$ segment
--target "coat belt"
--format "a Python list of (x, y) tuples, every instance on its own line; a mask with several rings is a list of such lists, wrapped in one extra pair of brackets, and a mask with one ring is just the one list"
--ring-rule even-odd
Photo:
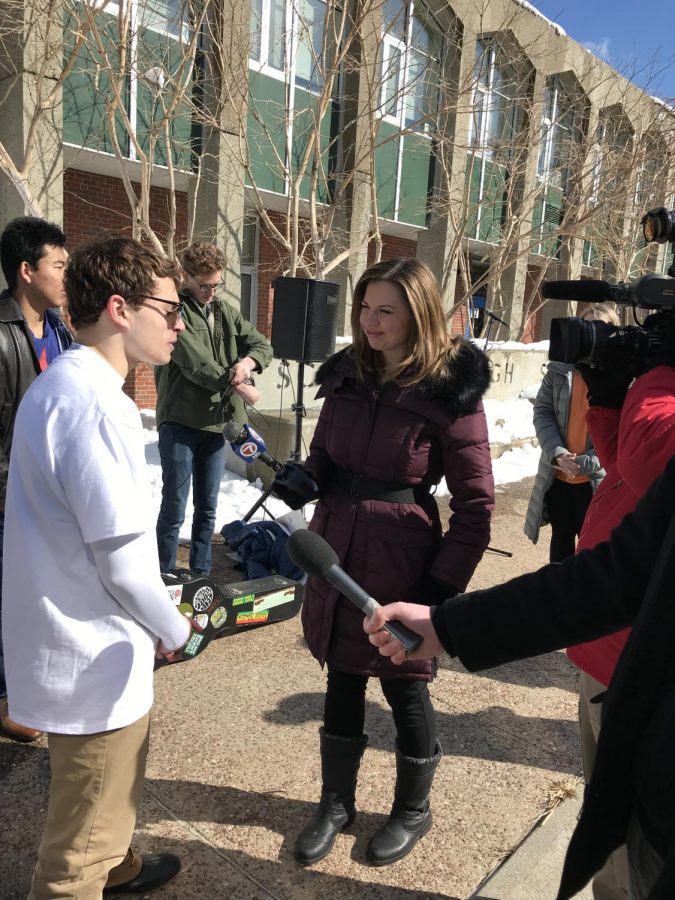
[(331, 483), (352, 496), (361, 500), (376, 500), (388, 502), (416, 504), (420, 502), (420, 498), (428, 493), (428, 488), (422, 485), (414, 486), (372, 478), (359, 473), (354, 473), (342, 468), (335, 468)]

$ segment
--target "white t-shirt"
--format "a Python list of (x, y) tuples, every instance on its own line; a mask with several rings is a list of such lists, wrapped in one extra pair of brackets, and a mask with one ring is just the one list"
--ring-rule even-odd
[[(187, 638), (187, 624), (170, 599), (161, 579), (148, 490), (141, 419), (134, 402), (122, 392), (123, 378), (94, 350), (77, 345), (57, 358), (29, 388), (20, 405), (14, 430), (5, 516), (2, 629), (10, 716), (26, 726), (57, 733), (88, 734), (121, 727), (142, 718), (152, 705), (154, 649), (159, 636), (169, 648), (179, 647)], [(120, 590), (115, 595), (103, 585), (92, 547), (98, 542), (127, 536), (138, 541), (144, 564), (138, 568), (133, 596)]]

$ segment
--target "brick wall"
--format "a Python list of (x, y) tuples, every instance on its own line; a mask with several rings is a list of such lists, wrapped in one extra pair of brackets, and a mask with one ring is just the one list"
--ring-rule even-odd
[[(416, 256), (417, 248), (417, 241), (389, 235), (382, 235), (382, 252), (381, 256), (382, 260), (387, 260), (402, 257), (412, 257)], [(375, 261), (376, 247), (374, 242), (370, 242), (368, 249), (368, 266), (372, 265)]]
[[(264, 231), (262, 226), (259, 233), (258, 256), (258, 296), (256, 328), (269, 338), (271, 334), (273, 307), (273, 296), (272, 281), (282, 273), (285, 253), (279, 244)], [(277, 213), (270, 213), (270, 217), (277, 227), (283, 230), (283, 224), (285, 217)]]
[[(71, 249), (86, 241), (109, 234), (130, 234), (132, 221), (130, 205), (121, 180), (114, 177), (95, 174), (75, 169), (67, 169), (64, 174), (64, 226), (68, 239), (68, 245)], [(169, 191), (163, 188), (152, 187), (150, 193), (150, 216), (152, 225), (163, 238), (166, 234), (169, 217)], [(183, 192), (176, 192), (177, 216), (176, 245), (179, 251), (185, 246), (187, 232), (187, 195)]]
[[(110, 234), (130, 235), (132, 223), (130, 206), (121, 179), (74, 169), (67, 169), (64, 174), (64, 227), (68, 240), (68, 247), (72, 249), (87, 241)], [(155, 408), (156, 397), (153, 368), (145, 364), (139, 364), (126, 380), (124, 390), (140, 408)], [(169, 192), (164, 188), (152, 187), (150, 197), (151, 224), (165, 238), (169, 217)], [(176, 245), (179, 250), (185, 245), (187, 232), (187, 195), (182, 192), (176, 192), (177, 222)]]

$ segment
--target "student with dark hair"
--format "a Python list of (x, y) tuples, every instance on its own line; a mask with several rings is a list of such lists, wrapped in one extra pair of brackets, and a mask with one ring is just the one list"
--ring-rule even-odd
[(103, 889), (117, 893), (142, 893), (162, 884), (177, 873), (181, 863), (171, 854), (139, 855), (129, 848), (144, 778), (155, 655), (172, 660), (191, 635), (191, 624), (172, 603), (161, 578), (153, 526), (148, 517), (147, 479), (141, 419), (134, 403), (122, 390), (126, 376), (138, 362), (161, 365), (168, 361), (183, 327), (174, 264), (134, 240), (113, 238), (74, 251), (65, 273), (68, 304), (78, 343), (59, 357), (27, 390), (16, 417), (6, 503), (3, 639), (10, 714), (30, 727), (48, 732), (51, 777), (47, 815), (29, 900), (51, 900), (56, 897), (100, 898)]
[[(67, 257), (64, 232), (56, 225), (36, 217), (21, 217), (10, 221), (0, 236), (0, 263), (8, 288), (0, 294), (0, 610), (2, 602), (2, 537), (4, 529), (4, 507), (14, 424), (19, 403), (29, 386), (54, 358), (71, 344), (72, 338), (58, 311), (65, 301), (64, 274)], [(31, 741), (40, 737), (40, 732), (13, 721), (7, 714), (6, 701), (0, 701), (0, 720), (4, 733), (18, 741)], [(5, 694), (4, 666), (0, 652), (0, 698)]]
[(180, 293), (184, 306), (184, 328), (170, 363), (156, 369), (158, 431), (163, 484), (161, 505), (156, 527), (161, 569), (166, 573), (175, 567), (177, 547), (191, 485), (193, 492), (193, 514), (189, 568), (200, 574), (209, 574), (211, 567), (211, 544), (214, 531), (218, 493), (225, 466), (223, 427), (227, 421), (246, 423), (244, 401), (254, 404), (259, 396), (252, 383), (252, 374), (263, 371), (272, 359), (272, 349), (265, 337), (230, 304), (217, 296), (226, 259), (214, 244), (199, 242), (189, 246), (183, 256), (183, 282)]

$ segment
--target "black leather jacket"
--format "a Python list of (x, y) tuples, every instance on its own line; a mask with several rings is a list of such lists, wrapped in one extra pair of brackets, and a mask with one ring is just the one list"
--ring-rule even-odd
[[(40, 365), (34, 350), (30, 333), (21, 309), (9, 291), (5, 290), (0, 295), (0, 509), (4, 503), (14, 424), (19, 403), (29, 386), (40, 373)], [(55, 331), (62, 351), (71, 345), (73, 338), (56, 310), (48, 310), (46, 314), (52, 327)]]

